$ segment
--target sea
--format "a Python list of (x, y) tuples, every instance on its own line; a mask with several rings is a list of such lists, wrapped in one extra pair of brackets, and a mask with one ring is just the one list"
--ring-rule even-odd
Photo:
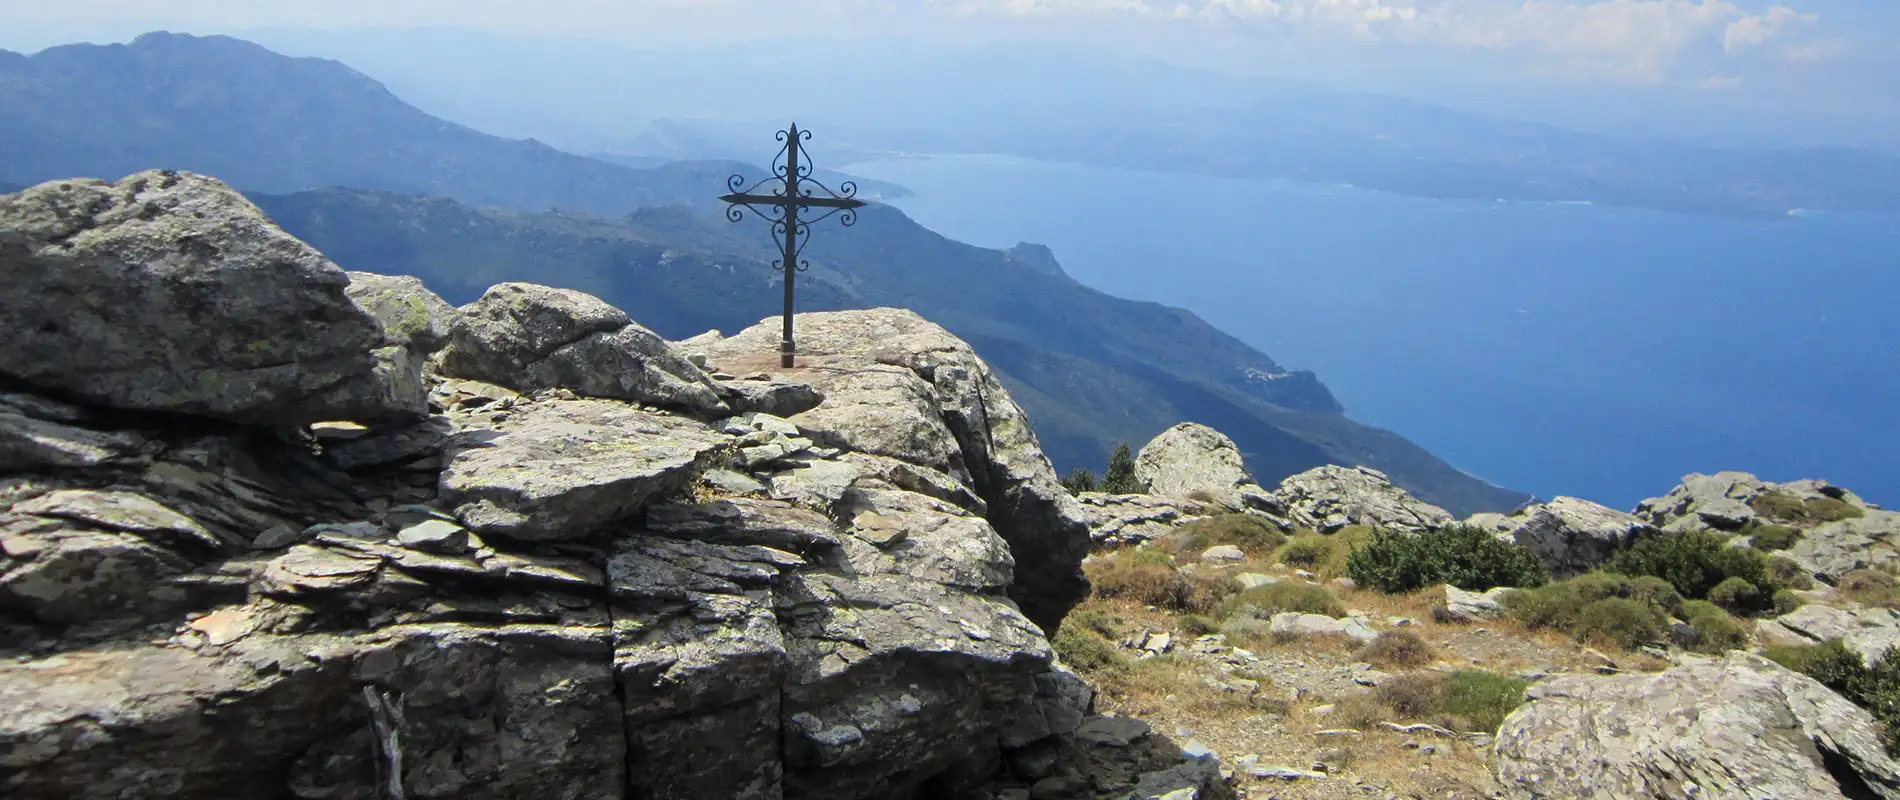
[(1110, 294), (1187, 308), (1290, 368), (1314, 370), (1356, 420), (1401, 434), (1475, 477), (1545, 498), (1567, 494), (1626, 509), (1669, 490), (1687, 473), (1743, 470), (1775, 482), (1820, 477), (1878, 504), (1900, 503), (1900, 217), (1797, 209), (1767, 220), (1594, 205), (1587, 198), (1555, 203), (1420, 198), (1342, 185), (1220, 178), (971, 154), (927, 154), (852, 164), (840, 170), (904, 185), (915, 194), (891, 202), (939, 234), (997, 249), (1025, 241), (1049, 245), (1070, 276)]

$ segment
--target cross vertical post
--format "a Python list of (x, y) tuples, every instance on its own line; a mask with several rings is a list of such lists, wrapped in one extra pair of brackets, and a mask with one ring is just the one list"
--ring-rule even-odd
[[(838, 214), (842, 224), (848, 227), (856, 223), (856, 211), (866, 203), (855, 199), (856, 185), (851, 181), (844, 181), (836, 193), (811, 176), (810, 158), (803, 150), (803, 141), (811, 139), (810, 131), (801, 129), (794, 123), (776, 135), (785, 145), (774, 160), (773, 175), (746, 189), (744, 179), (735, 173), (727, 182), (732, 192), (719, 198), (729, 204), (726, 216), (734, 222), (743, 220), (747, 211), (771, 223), (774, 234), (782, 235), (781, 258), (772, 265), (784, 272), (783, 332), (780, 347), (782, 368), (792, 368), (795, 364), (796, 345), (794, 337), (795, 275), (810, 268), (809, 262), (798, 260), (803, 246), (801, 237), (809, 241), (810, 225)], [(800, 219), (800, 209), (826, 208), (831, 210), (814, 219)], [(772, 182), (780, 183), (779, 187), (766, 194), (757, 190)], [(823, 191), (823, 195), (814, 194), (814, 188)]]

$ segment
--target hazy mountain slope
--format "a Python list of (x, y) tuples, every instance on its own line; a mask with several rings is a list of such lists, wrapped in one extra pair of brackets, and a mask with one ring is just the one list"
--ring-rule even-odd
[[(1404, 486), (1457, 512), (1513, 506), (1525, 498), (1464, 475), (1402, 438), (1340, 417), (1334, 399), (1309, 372), (1265, 382), (1250, 375), (1285, 373), (1274, 361), (1178, 309), (1114, 298), (996, 251), (958, 243), (933, 234), (890, 207), (871, 206), (851, 230), (822, 229), (808, 251), (814, 266), (800, 277), (800, 311), (893, 305), (912, 308), (969, 340), (1000, 373), (1034, 419), (1042, 443), (1060, 467), (1101, 466), (1113, 441), (1141, 442), (1185, 418), (1216, 426), (1233, 436), (1264, 483), (1324, 463), (1362, 463), (1388, 470)], [(644, 210), (622, 219), (473, 208), (443, 199), (339, 189), (282, 196), (253, 195), (277, 222), (351, 269), (418, 275), (453, 302), (468, 302), (493, 282), (524, 279), (598, 293), (667, 337), (681, 338), (712, 329), (733, 331), (776, 313), (780, 296), (761, 224), (731, 225), (723, 216), (676, 207)]]
[[(572, 150), (683, 158), (748, 157), (758, 136), (792, 115), (818, 129), (833, 159), (879, 151), (1005, 153), (1034, 158), (1150, 170), (1342, 183), (1418, 196), (1526, 200), (1574, 200), (1695, 212), (1779, 216), (1793, 208), (1900, 211), (1900, 158), (1864, 149), (1768, 147), (1746, 151), (1658, 140), (1589, 134), (1386, 96), (1354, 93), (1282, 79), (1226, 75), (1080, 46), (990, 44), (966, 47), (896, 38), (792, 39), (701, 48), (626, 49), (607, 44), (505, 36), (473, 30), (423, 29), (259, 32), (265, 39), (303, 53), (342, 57), (426, 108), (514, 136), (534, 135)], [(787, 51), (796, 52), (804, 74), (826, 76), (791, 91), (752, 76), (772, 74)], [(666, 74), (666, 80), (598, 80), (593, 76)]]
[[(127, 47), (65, 47), (0, 62), (0, 179), (23, 183), (77, 176), (114, 178), (153, 166), (202, 171), (252, 191), (285, 226), (353, 268), (420, 275), (449, 298), (465, 302), (496, 281), (525, 279), (599, 294), (670, 337), (750, 325), (778, 309), (777, 275), (766, 267), (775, 248), (762, 223), (731, 224), (712, 201), (733, 171), (758, 178), (762, 170), (735, 162), (697, 162), (638, 171), (484, 135), (426, 116), (340, 63), (286, 58), (235, 39), (150, 35)], [(1403, 440), (1347, 421), (1329, 391), (1311, 372), (1288, 372), (1266, 356), (1182, 310), (1110, 297), (1076, 283), (1040, 248), (1017, 248), (1017, 256), (955, 242), (928, 231), (892, 208), (872, 205), (849, 232), (824, 224), (805, 255), (815, 263), (802, 281), (801, 309), (898, 306), (916, 309), (970, 340), (1023, 392), (1058, 465), (1100, 467), (1115, 440), (1139, 443), (1182, 418), (1212, 424), (1235, 436), (1264, 482), (1322, 463), (1364, 463), (1385, 468), (1423, 496), (1459, 511), (1514, 505), (1521, 497), (1462, 475)], [(312, 184), (358, 187), (277, 196)], [(592, 208), (616, 213), (649, 206), (617, 219), (579, 213)], [(565, 209), (560, 213), (532, 213), (496, 207)]]
[(703, 198), (708, 180), (723, 181), (731, 165), (685, 164), (641, 171), (572, 155), (533, 141), (508, 141), (429, 116), (402, 102), (374, 81), (335, 61), (287, 58), (250, 43), (230, 38), (148, 34), (127, 45), (58, 47), (30, 56), (0, 52), (0, 180), (27, 184), (80, 174), (116, 177), (153, 167), (210, 173), (244, 190), (283, 192), (338, 185), (445, 196), (471, 203), (533, 209), (560, 207), (618, 214), (636, 207)]

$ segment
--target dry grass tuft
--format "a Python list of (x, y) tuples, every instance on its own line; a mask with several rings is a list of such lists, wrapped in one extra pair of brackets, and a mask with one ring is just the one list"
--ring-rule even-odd
[(1433, 662), (1437, 656), (1432, 647), (1417, 633), (1407, 630), (1389, 630), (1380, 633), (1357, 654), (1360, 659), (1380, 666), (1408, 668), (1422, 667)]

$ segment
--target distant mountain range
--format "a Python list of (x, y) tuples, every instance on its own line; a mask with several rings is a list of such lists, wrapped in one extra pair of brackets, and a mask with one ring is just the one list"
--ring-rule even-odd
[[(259, 30), (260, 41), (284, 51), (340, 58), (389, 85), (413, 104), (508, 135), (535, 136), (572, 151), (684, 158), (745, 158), (763, 125), (781, 125), (792, 116), (821, 130), (831, 154), (988, 153), (1146, 170), (1345, 184), (1423, 197), (1568, 201), (1723, 214), (1779, 217), (1793, 208), (1900, 212), (1900, 157), (1852, 148), (1733, 149), (1581, 133), (1546, 124), (1515, 121), (1387, 96), (1351, 93), (1307, 83), (1214, 73), (1077, 46), (996, 44), (965, 47), (893, 38), (781, 40), (702, 48), (627, 49), (600, 42), (532, 39), (461, 29)], [(795, 89), (771, 80), (788, 52), (799, 54)]]
[[(334, 61), (288, 58), (236, 39), (153, 34), (126, 45), (60, 47), (28, 57), (0, 51), (0, 181), (23, 184), (68, 177), (119, 177), (148, 167), (190, 170), (216, 176), (249, 193), (279, 223), (347, 268), (418, 276), (454, 303), (468, 302), (496, 281), (534, 281), (597, 294), (669, 338), (748, 326), (776, 312), (779, 294), (769, 238), (761, 224), (731, 224), (711, 201), (733, 171), (761, 177), (761, 169), (733, 162), (698, 162), (637, 169), (564, 153), (534, 142), (507, 141), (431, 117), (397, 100), (382, 86)], [(801, 311), (890, 305), (915, 309), (972, 343), (1031, 413), (1040, 438), (1059, 468), (1100, 467), (1115, 441), (1141, 442), (1181, 419), (1207, 423), (1233, 436), (1262, 484), (1326, 463), (1373, 465), (1423, 498), (1460, 514), (1512, 507), (1528, 498), (1469, 477), (1396, 434), (1354, 423), (1313, 373), (1290, 370), (1183, 310), (1107, 296), (1069, 279), (1048, 249), (1026, 244), (1005, 252), (969, 246), (932, 233), (889, 206), (872, 205), (849, 232), (821, 228), (808, 256), (815, 264), (799, 285)]]

